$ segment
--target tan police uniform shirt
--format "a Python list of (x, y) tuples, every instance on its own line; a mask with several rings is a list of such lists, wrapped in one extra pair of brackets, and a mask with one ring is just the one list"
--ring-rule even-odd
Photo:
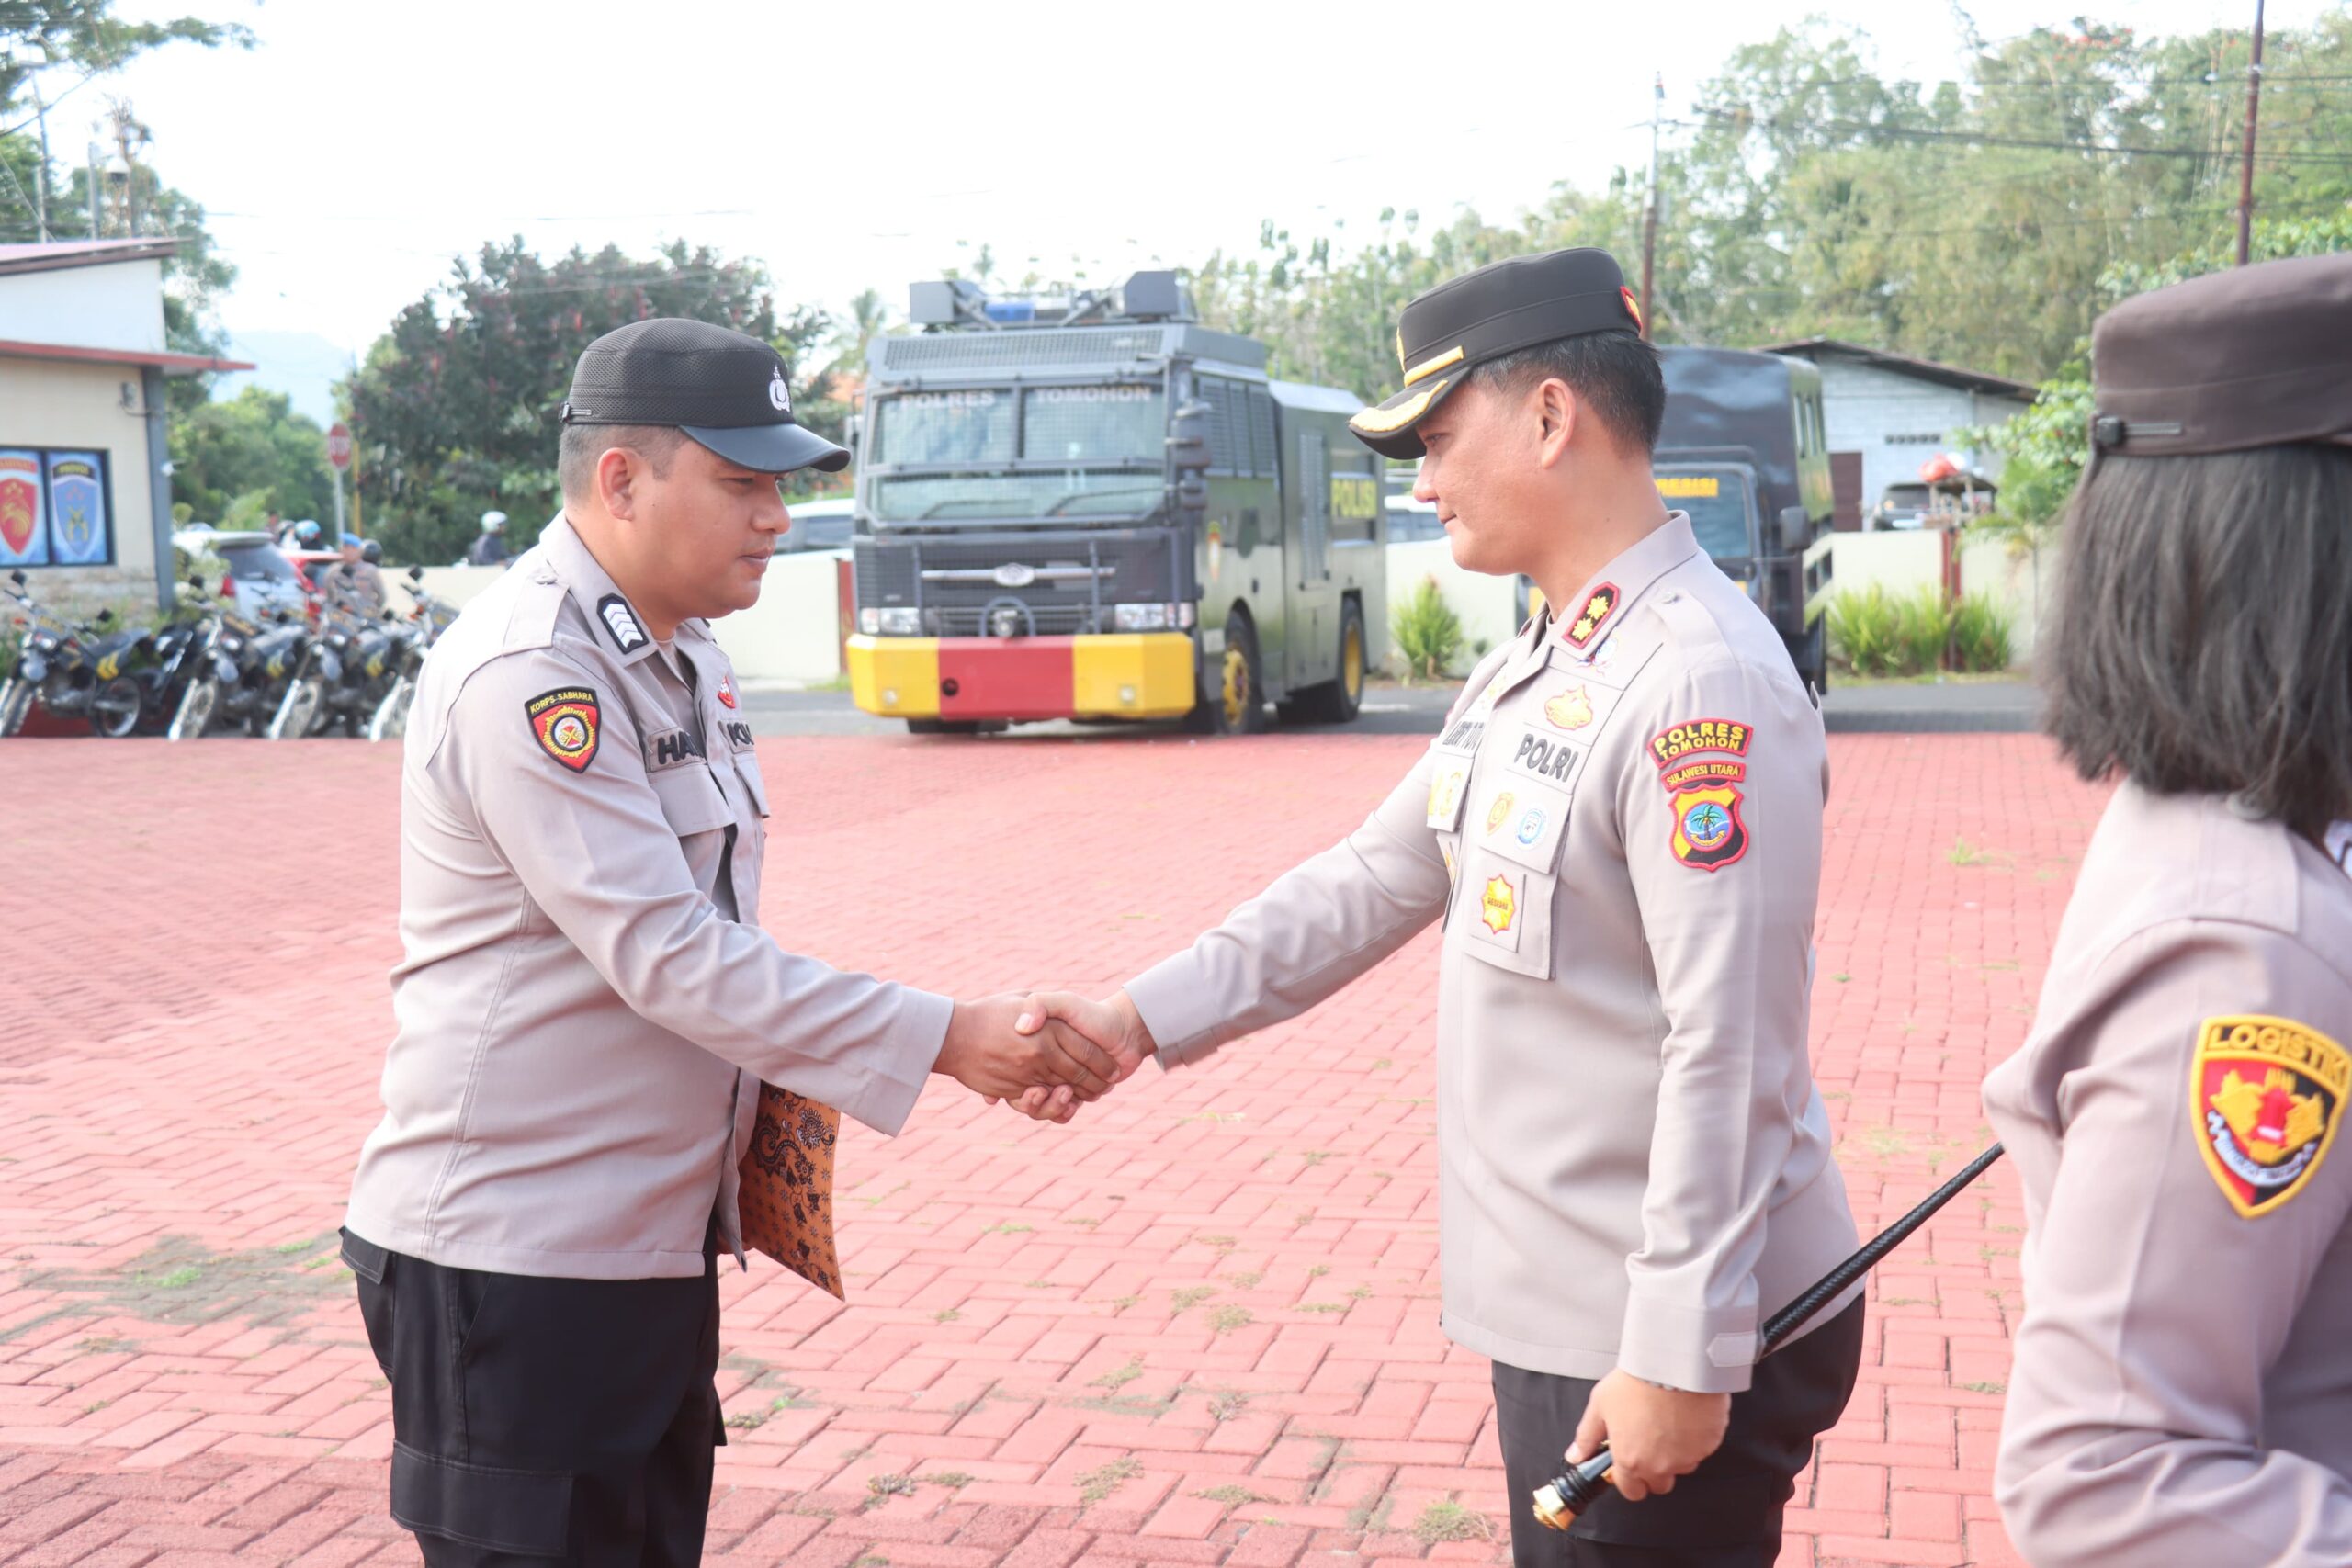
[(319, 569), (323, 600), (330, 609), (344, 610), (369, 619), (379, 615), (389, 600), (379, 569), (373, 562), (362, 561), (348, 564), (349, 576), (345, 576), (345, 562), (324, 563)]
[[(892, 1134), (907, 1118), (944, 1040), (952, 1001), (785, 953), (757, 924), (769, 802), (727, 660), (701, 621), (681, 626), (668, 652), (658, 648), (568, 522), (559, 516), (534, 549), (464, 610), (426, 659), (406, 735), (402, 778), (401, 961), (393, 976), (397, 1025), (381, 1083), (386, 1113), (363, 1150), (349, 1210), (350, 1229), (384, 1247), (438, 1263), (526, 1275), (612, 1279), (700, 1274), (707, 1224), (716, 1206), (725, 1246), (740, 1254), (736, 1168), (752, 1132), (763, 1077)], [(692, 694), (672, 658), (695, 672)]]
[(1597, 575), (1555, 626), (1538, 618), (1479, 666), (1434, 745), (1363, 826), (1127, 987), (1168, 1064), (1195, 1062), (1236, 1037), (1305, 1010), (1442, 919), (1438, 1063), (1442, 1326), (1456, 1342), (1517, 1368), (1591, 1379), (1615, 1369), (1687, 1391), (1730, 1392), (1747, 1386), (1760, 1321), (1849, 1254), (1857, 1240), (1806, 1055), (1810, 953), (1819, 869), (1826, 761), (1821, 721), (1770, 625), (1706, 557), (1679, 513)]
[(2027, 1043), (1987, 1078), (1984, 1105), (2018, 1170), (2026, 1199), (2025, 1297), (1998, 1454), (1995, 1492), (2014, 1542), (2040, 1567), (2177, 1568), (2184, 1563), (2340, 1568), (2352, 1561), (2352, 1156), (2333, 1149), (2352, 1074), (2352, 874), (2278, 821), (2251, 819), (2220, 795), (2158, 797), (2126, 784), (2112, 799), (2086, 855)]

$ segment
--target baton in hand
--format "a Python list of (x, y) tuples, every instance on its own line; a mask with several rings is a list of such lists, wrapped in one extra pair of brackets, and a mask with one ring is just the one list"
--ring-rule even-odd
[[(2001, 1144), (1992, 1145), (1920, 1203), (1861, 1247), (1764, 1324), (1758, 1356), (1770, 1355), (1978, 1177), (2004, 1153)], [(1532, 1506), (1537, 1520), (1554, 1529), (1566, 1530), (1612, 1481), (1611, 1451), (1605, 1447), (1534, 1492)]]

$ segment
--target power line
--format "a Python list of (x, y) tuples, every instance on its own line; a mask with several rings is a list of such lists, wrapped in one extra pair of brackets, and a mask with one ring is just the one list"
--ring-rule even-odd
[[(1811, 130), (1864, 140), (1884, 138), (1928, 143), (1945, 142), (2031, 150), (2075, 151), (2111, 156), (2139, 156), (2211, 159), (2220, 155), (2211, 147), (2163, 147), (2003, 136), (1986, 132), (1921, 129), (1833, 120), (1801, 121), (1745, 117), (1732, 110), (1701, 109), (1713, 119), (1756, 128)], [(2274, 162), (2319, 164), (2334, 166), (2352, 166), (2352, 155), (2273, 152), (2256, 155)], [(1702, 129), (1702, 122), (1676, 121), (1679, 128)]]

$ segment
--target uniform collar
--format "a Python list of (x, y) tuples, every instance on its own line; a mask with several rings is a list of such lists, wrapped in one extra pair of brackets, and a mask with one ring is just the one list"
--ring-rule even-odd
[(1667, 522), (1634, 543), (1595, 574), (1569, 602), (1551, 609), (1551, 639), (1582, 659), (1589, 660), (1627, 619), (1627, 607), (1661, 577), (1700, 552), (1690, 520), (1685, 512), (1670, 511)]
[(556, 581), (563, 585), (591, 624), (596, 639), (620, 663), (629, 664), (650, 656), (656, 647), (640, 616), (597, 560), (565, 514), (559, 513), (541, 535), (540, 544)]

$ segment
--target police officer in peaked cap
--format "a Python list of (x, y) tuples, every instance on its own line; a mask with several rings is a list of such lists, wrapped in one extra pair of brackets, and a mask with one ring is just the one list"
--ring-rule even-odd
[[(1522, 1568), (1770, 1567), (1793, 1478), (1843, 1408), (1858, 1373), (1862, 1325), (1859, 1288), (1787, 1348), (1758, 1363), (1759, 1325), (1854, 1249), (1857, 1236), (1807, 1055), (1807, 1011), (1826, 774), (1821, 719), (1774, 629), (1661, 501), (1649, 468), (1667, 394), (1616, 262), (1600, 250), (1574, 249), (1493, 263), (1413, 299), (1397, 332), (1404, 387), (1352, 421), (1358, 437), (1389, 457), (1422, 457), (1416, 498), (1435, 503), (1460, 566), (1534, 579), (1551, 609), (1478, 664), (1431, 746), (1363, 825), (1102, 1004), (1055, 995), (1041, 1009), (1113, 1046), (1123, 1071), (1147, 1056), (1187, 1066), (1327, 998), (1433, 923), (1442, 926), (1437, 1030), (1442, 1329), (1492, 1361), (1515, 1562)], [(1532, 1517), (1531, 1493), (1606, 1441), (1619, 1486), (1558, 1534)]]
[(2267, 262), (2127, 299), (2094, 325), (2092, 460), (2064, 519), (2062, 579), (2039, 659), (2048, 689), (2047, 727), (2084, 777), (2119, 781), (2083, 860), (2030, 1035), (1984, 1084), (1985, 1111), (2016, 1164), (2025, 1196), (2024, 1301), (1996, 1461), (1996, 1495), (2013, 1542), (2037, 1568), (2352, 1563), (2352, 1154), (2335, 1150), (2352, 1090), (2352, 254)]
[(1105, 1086), (1111, 1062), (1074, 1034), (1016, 1035), (1014, 998), (964, 1003), (786, 953), (758, 925), (771, 788), (710, 618), (752, 604), (786, 514), (777, 479), (799, 468), (840, 469), (849, 454), (795, 421), (781, 358), (765, 342), (692, 321), (661, 319), (607, 333), (582, 355), (563, 413), (559, 461), (564, 509), (513, 569), (467, 607), (426, 659), (405, 740), (397, 1026), (381, 1080), (385, 1114), (361, 1151), (344, 1235), (372, 1347), (391, 1385), (395, 1433), (390, 1509), (433, 1563), (684, 1564), (699, 1560), (719, 1420), (717, 1258), (742, 1255), (740, 1169), (764, 1081), (893, 1134), (933, 1073), (998, 1097), (1045, 1085), (1057, 1112)]

